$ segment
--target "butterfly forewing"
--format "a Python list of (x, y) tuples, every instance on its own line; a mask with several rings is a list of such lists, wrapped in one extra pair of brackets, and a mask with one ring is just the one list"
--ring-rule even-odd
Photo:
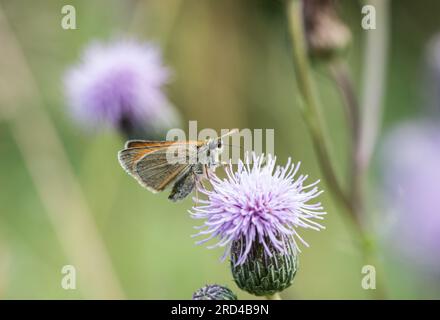
[(119, 160), (123, 168), (138, 181), (141, 185), (154, 192), (162, 191), (171, 184), (187, 174), (191, 167), (190, 163), (197, 155), (197, 147), (202, 144), (200, 142), (148, 141), (136, 140), (125, 143), (127, 148), (119, 152)]
[(170, 146), (175, 145), (195, 145), (199, 146), (203, 144), (203, 142), (199, 141), (159, 141), (139, 140), (128, 140), (125, 145), (125, 149), (132, 148), (154, 148), (161, 147), (161, 148)]

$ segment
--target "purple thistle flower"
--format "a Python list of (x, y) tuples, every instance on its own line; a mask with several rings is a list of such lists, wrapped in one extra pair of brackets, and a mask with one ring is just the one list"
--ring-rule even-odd
[[(307, 175), (301, 175), (295, 179), (300, 164), (294, 165), (289, 158), (285, 167), (275, 166), (276, 159), (270, 156), (266, 157), (252, 154), (253, 162), (252, 167), (248, 157), (244, 164), (240, 159), (237, 169), (234, 173), (231, 163), (226, 169), (227, 179), (221, 179), (214, 174), (210, 175), (211, 191), (201, 185), (198, 190), (207, 196), (207, 200), (198, 200), (202, 205), (193, 207), (192, 217), (196, 219), (206, 219), (203, 225), (195, 228), (202, 230), (194, 236), (209, 236), (196, 244), (202, 244), (216, 237), (220, 240), (207, 248), (226, 247), (223, 261), (230, 252), (232, 243), (240, 240), (241, 246), (234, 265), (244, 264), (254, 242), (262, 245), (266, 254), (272, 256), (271, 248), (283, 254), (289, 254), (291, 245), (300, 251), (296, 242), (298, 238), (304, 245), (309, 246), (300, 236), (297, 231), (298, 227), (319, 230), (325, 228), (311, 219), (323, 219), (324, 212), (320, 203), (311, 204), (308, 202), (323, 193), (316, 186), (319, 181), (304, 186)], [(266, 164), (262, 165), (266, 158)]]
[(68, 70), (64, 79), (65, 90), (69, 105), (74, 116), (78, 121), (89, 127), (105, 125), (124, 130), (124, 126), (147, 127), (153, 131), (174, 125), (178, 119), (176, 112), (161, 89), (169, 80), (170, 72), (163, 64), (160, 50), (151, 44), (136, 42), (132, 40), (121, 40), (109, 43), (94, 42), (85, 49), (79, 63)]

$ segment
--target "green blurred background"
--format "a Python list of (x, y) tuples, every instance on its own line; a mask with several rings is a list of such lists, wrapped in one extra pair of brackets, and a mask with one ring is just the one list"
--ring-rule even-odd
[[(45, 108), (55, 126), (86, 199), (98, 231), (104, 242), (125, 297), (136, 299), (189, 299), (196, 289), (207, 283), (225, 284), (239, 294), (239, 298), (253, 298), (237, 288), (232, 280), (228, 263), (218, 262), (223, 250), (208, 250), (195, 244), (191, 236), (195, 223), (187, 214), (193, 201), (187, 200), (177, 204), (169, 202), (165, 193), (154, 195), (143, 189), (120, 168), (115, 155), (125, 141), (116, 133), (108, 131), (91, 135), (83, 131), (69, 117), (63, 95), (61, 79), (67, 67), (77, 61), (83, 47), (91, 41), (128, 35), (143, 40), (154, 40), (163, 47), (166, 62), (174, 71), (173, 82), (166, 88), (171, 100), (187, 120), (198, 120), (198, 128), (275, 128), (275, 152), (282, 163), (290, 156), (302, 162), (302, 173), (309, 173), (312, 179), (321, 178), (309, 135), (298, 109), (298, 95), (295, 83), (283, 2), (275, 0), (236, 0), (66, 1), (0, 0), (0, 8), (28, 63)], [(0, 115), (0, 299), (103, 298), (107, 296), (91, 294), (82, 287), (81, 270), (77, 270), (78, 285), (76, 290), (65, 290), (60, 287), (62, 265), (74, 264), (62, 246), (34, 185), (6, 119)], [(417, 116), (423, 109), (421, 74), (426, 43), (440, 28), (438, 17), (440, 2), (433, 0), (414, 1), (400, 0), (391, 2), (392, 15), (390, 52), (385, 101), (384, 131), (400, 121)], [(351, 231), (343, 219), (340, 210), (326, 192), (322, 199), (328, 213), (325, 222), (327, 229), (321, 232), (301, 232), (312, 247), (304, 249), (300, 257), (300, 269), (292, 286), (281, 295), (286, 299), (372, 298), (371, 292), (361, 289), (361, 256), (354, 243)], [(349, 141), (339, 94), (323, 68), (317, 67), (315, 73), (330, 137), (335, 148), (334, 159), (341, 177), (345, 171)], [(438, 290), (430, 287), (411, 271), (391, 259), (384, 259), (389, 296), (393, 298), (421, 298), (440, 297)], [(340, 2), (340, 15), (353, 31), (353, 43), (347, 55), (357, 87), (360, 88), (362, 53), (365, 35), (361, 27), (361, 2), (345, 0)], [(78, 30), (63, 30), (60, 25), (62, 7), (66, 4), (75, 5)], [(1, 87), (15, 86), (14, 80), (4, 78), (0, 70)], [(372, 184), (378, 171), (374, 164)]]

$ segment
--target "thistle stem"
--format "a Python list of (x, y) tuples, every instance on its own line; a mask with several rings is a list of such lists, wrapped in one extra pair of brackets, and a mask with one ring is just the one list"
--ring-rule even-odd
[(329, 72), (333, 79), (333, 80), (337, 85), (344, 102), (345, 111), (349, 127), (353, 152), (353, 155), (358, 144), (359, 146), (360, 130), (360, 120), (359, 103), (352, 79), (347, 65), (344, 61), (337, 60), (329, 65)]
[(364, 221), (360, 221), (365, 217), (365, 207), (363, 187), (366, 183), (365, 179), (369, 168), (370, 161), (376, 142), (380, 126), (382, 114), (382, 105), (381, 101), (384, 90), (388, 38), (389, 0), (379, 1), (374, 1), (373, 5), (380, 11), (378, 19), (381, 26), (381, 32), (368, 32), (365, 46), (366, 52), (364, 63), (364, 97), (361, 109), (347, 65), (339, 61), (330, 66), (330, 72), (342, 95), (352, 136), (351, 170), (350, 193), (349, 197), (356, 215), (359, 221), (359, 226), (363, 228), (361, 235), (361, 246), (363, 250), (363, 257), (364, 261), (377, 267), (377, 288), (374, 292), (376, 299), (386, 299), (386, 291), (383, 282), (383, 273), (378, 260), (377, 249), (369, 237), (364, 227)]
[[(303, 116), (310, 132), (322, 171), (330, 188), (334, 195), (344, 206), (358, 235), (364, 263), (376, 265), (377, 255), (362, 220), (364, 211), (362, 197), (363, 171), (358, 149), (362, 148), (359, 109), (358, 103), (354, 92), (352, 83), (345, 69), (340, 66), (333, 70), (333, 74), (346, 103), (346, 111), (350, 125), (352, 136), (352, 162), (350, 192), (345, 192), (339, 183), (330, 159), (329, 147), (325, 139), (324, 128), (320, 116), (318, 99), (314, 88), (307, 56), (305, 44), (301, 0), (289, 0), (287, 11), (292, 42), (293, 54), (297, 84), (304, 103), (302, 107)], [(384, 298), (383, 286), (378, 282), (382, 280), (381, 276), (377, 278), (378, 290), (374, 290), (375, 298), (380, 299)], [(370, 136), (376, 136), (372, 132)]]
[(362, 195), (362, 181), (363, 175), (360, 174), (361, 166), (358, 155), (361, 144), (360, 139), (361, 126), (359, 101), (357, 97), (352, 79), (349, 72), (348, 66), (343, 61), (337, 60), (330, 64), (329, 71), (341, 94), (349, 127), (351, 139), (351, 149), (349, 162), (351, 165), (348, 175), (350, 179), (349, 184), (349, 193), (348, 197), (357, 219), (361, 219), (363, 210)]
[(369, 165), (374, 149), (379, 131), (382, 117), (382, 100), (384, 93), (386, 73), (390, 15), (389, 12), (390, 2), (387, 0), (370, 0), (367, 4), (372, 5), (376, 8), (377, 16), (377, 23), (380, 27), (380, 30), (367, 30), (366, 37), (364, 64), (363, 94), (362, 101), (362, 110), (361, 141), (358, 155), (361, 166), (361, 174), (364, 174), (368, 169)]
[[(361, 110), (359, 139), (354, 160), (356, 167), (355, 177), (357, 177), (355, 181), (354, 189), (357, 193), (358, 198), (356, 200), (356, 193), (352, 196), (358, 209), (360, 214), (364, 214), (365, 206), (363, 199), (362, 187), (365, 181), (381, 126), (383, 109), (382, 99), (384, 94), (387, 64), (389, 36), (390, 6), (390, 0), (370, 0), (367, 4), (372, 5), (376, 8), (377, 16), (377, 24), (380, 25), (380, 30), (369, 30), (366, 34), (365, 54), (363, 67), (364, 73), (363, 86), (363, 94), (361, 106)], [(377, 268), (376, 277), (377, 288), (374, 292), (377, 299), (382, 299), (386, 298), (386, 289), (384, 285), (384, 277), (380, 262), (378, 260), (376, 245), (370, 246), (364, 252), (369, 262)]]
[(292, 0), (288, 2), (288, 16), (290, 32), (292, 39), (293, 58), (295, 65), (295, 73), (298, 87), (303, 100), (303, 104), (301, 104), (301, 110), (312, 139), (321, 169), (325, 177), (326, 181), (337, 200), (341, 202), (348, 211), (352, 212), (351, 204), (349, 200), (346, 196), (338, 180), (330, 158), (330, 148), (325, 138), (326, 136), (323, 122), (320, 118), (319, 105), (311, 77), (306, 52), (303, 28), (302, 6), (299, 0)]
[(268, 300), (282, 300), (282, 299), (279, 293), (275, 293), (272, 295), (267, 295), (266, 298)]

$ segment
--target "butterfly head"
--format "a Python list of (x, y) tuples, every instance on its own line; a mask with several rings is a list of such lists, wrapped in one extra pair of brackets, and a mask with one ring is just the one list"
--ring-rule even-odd
[(218, 165), (220, 161), (219, 159), (220, 155), (223, 150), (223, 143), (220, 137), (215, 139), (209, 139), (206, 143), (207, 148), (205, 156), (206, 156), (206, 162), (210, 167), (214, 167), (214, 168)]
[(221, 153), (223, 149), (223, 143), (221, 138), (216, 138), (218, 139), (210, 139), (207, 144), (208, 144), (208, 150), (210, 150), (212, 154), (213, 153), (218, 152), (216, 153)]

